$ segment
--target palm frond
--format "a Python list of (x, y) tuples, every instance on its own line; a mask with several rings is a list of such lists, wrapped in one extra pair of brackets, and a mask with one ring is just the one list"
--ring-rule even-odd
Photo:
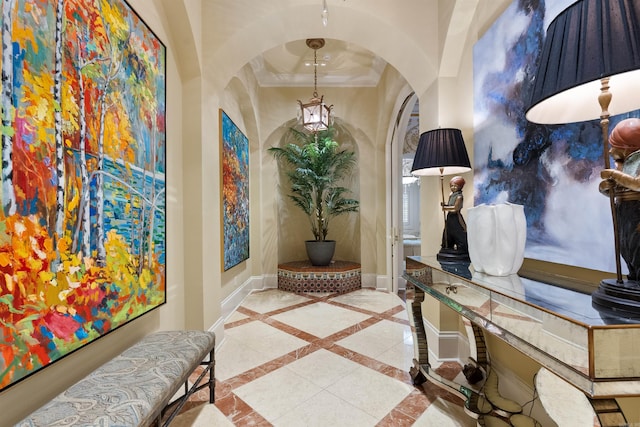
[(283, 162), (286, 167), (286, 173), (290, 186), (289, 198), (308, 216), (314, 236), (317, 240), (325, 240), (327, 235), (331, 218), (344, 214), (358, 211), (359, 201), (346, 197), (350, 190), (336, 184), (350, 173), (356, 162), (355, 152), (347, 150), (341, 150), (338, 142), (333, 139), (334, 129), (330, 128), (315, 135), (306, 133), (298, 129), (292, 128), (290, 130), (297, 143), (288, 143), (281, 147), (273, 147), (268, 150), (277, 160)]

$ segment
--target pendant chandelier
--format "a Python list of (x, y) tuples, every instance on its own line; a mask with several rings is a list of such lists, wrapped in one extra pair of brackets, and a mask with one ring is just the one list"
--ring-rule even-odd
[(306, 43), (309, 48), (313, 49), (314, 53), (314, 91), (311, 99), (305, 104), (298, 100), (301, 111), (301, 118), (303, 127), (309, 131), (315, 133), (327, 129), (332, 122), (331, 111), (333, 106), (327, 106), (323, 99), (323, 96), (319, 96), (317, 92), (317, 69), (318, 65), (317, 58), (317, 50), (321, 48), (325, 45), (325, 40), (321, 38), (316, 38), (312, 39), (307, 39)]

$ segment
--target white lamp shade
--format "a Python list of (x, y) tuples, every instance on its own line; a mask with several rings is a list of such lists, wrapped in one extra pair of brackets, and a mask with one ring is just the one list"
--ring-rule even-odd
[[(561, 92), (531, 107), (526, 116), (531, 122), (549, 124), (563, 124), (591, 120), (599, 118), (602, 112), (600, 105), (597, 101), (601, 90), (601, 80), (594, 80)], [(640, 70), (636, 70), (611, 76), (609, 82), (610, 91), (613, 95), (608, 109), (609, 115), (619, 115), (640, 108)]]
[(609, 115), (620, 114), (640, 108), (640, 71), (640, 0), (578, 0), (561, 12), (548, 27), (536, 74), (533, 80), (530, 106), (525, 116), (531, 122), (545, 124), (563, 124), (601, 118), (602, 110), (598, 101), (603, 78), (610, 78), (609, 85), (612, 96), (608, 111)]

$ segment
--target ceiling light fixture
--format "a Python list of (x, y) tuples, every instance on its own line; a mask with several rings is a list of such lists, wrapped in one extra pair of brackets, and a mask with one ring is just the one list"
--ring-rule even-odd
[(322, 7), (321, 17), (323, 26), (326, 27), (328, 24), (328, 10), (327, 1), (325, 0), (323, 0)]
[(325, 45), (325, 40), (321, 38), (316, 38), (312, 39), (307, 39), (306, 43), (309, 48), (313, 49), (314, 53), (314, 90), (313, 95), (309, 102), (305, 104), (298, 100), (301, 111), (302, 126), (310, 132), (318, 132), (327, 129), (332, 121), (331, 113), (333, 105), (327, 106), (323, 99), (323, 96), (319, 96), (317, 92), (317, 70), (318, 66), (317, 57), (317, 50), (321, 48)]

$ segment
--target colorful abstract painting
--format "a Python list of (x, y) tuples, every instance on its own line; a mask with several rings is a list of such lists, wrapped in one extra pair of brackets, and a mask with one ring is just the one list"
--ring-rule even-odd
[[(599, 120), (564, 125), (544, 126), (528, 122), (525, 117), (538, 61), (544, 41), (546, 29), (552, 20), (575, 0), (562, 0), (527, 2), (515, 0), (476, 44), (474, 50), (474, 205), (509, 202), (524, 206), (528, 229), (525, 256), (534, 259), (610, 272), (615, 272), (615, 257), (612, 218), (607, 198), (599, 194), (600, 170), (604, 168), (603, 144)], [(628, 114), (611, 117), (611, 130), (622, 118), (639, 116), (637, 111)], [(593, 102), (598, 102), (596, 93)]]
[(1, 152), (2, 156), (0, 234), (0, 390), (10, 386), (72, 352), (166, 302), (165, 281), (165, 47), (126, 2), (119, 0), (11, 0), (2, 2), (2, 109)]
[(249, 143), (247, 138), (224, 111), (220, 109), (221, 154), (222, 192), (222, 236), (223, 270), (225, 271), (235, 266), (249, 258)]

